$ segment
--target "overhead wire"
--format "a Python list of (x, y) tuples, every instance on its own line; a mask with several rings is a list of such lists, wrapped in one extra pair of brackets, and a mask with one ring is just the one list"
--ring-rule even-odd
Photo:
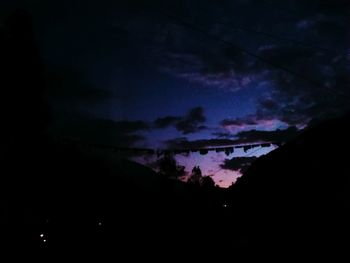
[(185, 27), (191, 30), (207, 37), (213, 40), (218, 41), (231, 47), (236, 50), (240, 52), (256, 59), (262, 62), (275, 68), (285, 72), (316, 87), (336, 93), (341, 97), (339, 98), (345, 99), (350, 101), (350, 97), (343, 93), (341, 93), (336, 90), (330, 88), (308, 77), (303, 74), (294, 71), (285, 66), (270, 60), (244, 48), (235, 44), (229, 40), (223, 39), (207, 32), (202, 28), (171, 14), (166, 15), (176, 23)]

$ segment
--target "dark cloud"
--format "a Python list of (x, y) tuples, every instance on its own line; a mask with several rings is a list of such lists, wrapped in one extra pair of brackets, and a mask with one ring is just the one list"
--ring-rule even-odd
[[(350, 5), (348, 1), (330, 1), (316, 0), (311, 4), (306, 1), (287, 1), (282, 4), (277, 1), (237, 1), (218, 7), (208, 6), (207, 2), (201, 5), (201, 10), (195, 13), (189, 12), (191, 4), (184, 6), (178, 15), (187, 14), (185, 19), (188, 23), (203, 29), (204, 33), (195, 34), (186, 26), (178, 24), (175, 20), (168, 29), (167, 37), (157, 43), (156, 47), (162, 46), (161, 58), (158, 62), (162, 70), (178, 77), (210, 87), (214, 87), (231, 91), (235, 91), (252, 86), (258, 86), (264, 83), (269, 87), (269, 91), (261, 94), (261, 98), (257, 100), (257, 111), (255, 115), (260, 119), (278, 119), (290, 125), (304, 126), (312, 119), (343, 112), (349, 109), (348, 102), (345, 97), (350, 97), (349, 78), (343, 77), (348, 75), (350, 64), (345, 55), (349, 44), (349, 36), (347, 26), (348, 18), (344, 17), (344, 13), (348, 13)], [(238, 120), (230, 124), (239, 126), (245, 123)], [(254, 54), (263, 59), (257, 59), (247, 53)], [(214, 42), (212, 38), (223, 39), (226, 43), (218, 40)], [(275, 11), (271, 13), (271, 7), (275, 7)], [(246, 50), (247, 54), (241, 53), (242, 49)], [(217, 22), (219, 18), (226, 23)]]
[(230, 170), (234, 171), (245, 172), (246, 170), (251, 164), (253, 162), (258, 158), (256, 157), (235, 157), (231, 159), (225, 159), (223, 164), (222, 164), (219, 166), (223, 169)]
[(257, 114), (261, 118), (277, 118), (291, 125), (297, 125), (306, 124), (310, 119), (330, 116), (346, 112), (349, 108), (347, 104), (350, 93), (347, 88), (350, 83), (349, 78), (344, 77), (350, 69), (348, 60), (345, 55), (348, 48), (349, 40), (346, 25), (346, 19), (340, 15), (340, 9), (347, 10), (350, 6), (348, 1), (336, 1), (330, 5), (332, 12), (324, 7), (329, 5), (320, 0), (315, 2), (312, 8), (301, 1), (295, 1), (295, 5), (302, 10), (307, 11), (303, 17), (296, 22), (297, 31), (294, 35), (298, 35), (303, 45), (288, 45), (281, 43), (259, 49), (259, 55), (297, 74), (292, 74), (277, 68), (270, 68), (266, 76), (271, 85), (272, 89), (269, 96), (258, 101), (258, 109)]
[(178, 138), (165, 141), (165, 143), (169, 149), (193, 149), (211, 147), (222, 146), (226, 146), (231, 145), (237, 143), (237, 141), (228, 139), (217, 139), (199, 140), (189, 141), (184, 137), (180, 137), (182, 138)]
[[(132, 46), (133, 54), (136, 49), (140, 56), (162, 71), (177, 77), (209, 87), (235, 91), (265, 84), (269, 89), (261, 92), (260, 98), (255, 101), (257, 109), (254, 115), (237, 119), (225, 119), (220, 125), (240, 128), (262, 124), (267, 120), (279, 120), (290, 125), (303, 126), (313, 119), (343, 112), (349, 109), (349, 59), (344, 56), (349, 48), (348, 19), (349, 1), (343, 0), (326, 1), (322, 0), (309, 1), (295, 0), (278, 1), (274, 0), (264, 1), (242, 0), (225, 2), (217, 6), (211, 1), (190, 1), (186, 3), (168, 0), (166, 4), (159, 1), (146, 2), (131, 1), (102, 1), (100, 5), (87, 5), (82, 14), (78, 6), (73, 6), (71, 18), (66, 17), (71, 34), (78, 32), (80, 41), (73, 41), (68, 37), (63, 43), (70, 47), (74, 44), (72, 49), (62, 49), (66, 53), (62, 58), (66, 60), (78, 51), (83, 50), (89, 54), (99, 53), (104, 58), (110, 58), (114, 62), (125, 49), (113, 56), (108, 53), (123, 42), (122, 46)], [(60, 100), (99, 102), (112, 95), (102, 87), (97, 88), (86, 84), (82, 78), (74, 73), (58, 70), (49, 80), (51, 86), (50, 95)], [(173, 126), (184, 134), (194, 133), (205, 129), (205, 117), (201, 108), (185, 116), (169, 116), (157, 119), (153, 127), (162, 128)], [(56, 17), (60, 17), (65, 5), (45, 4), (41, 12), (51, 16), (49, 29), (56, 24)], [(81, 27), (84, 23), (102, 33), (108, 28), (109, 36), (104, 38), (95, 31), (82, 32)], [(160, 14), (174, 15), (201, 29), (196, 31), (177, 20)], [(101, 30), (94, 21), (99, 19), (91, 19), (92, 14), (94, 18), (104, 17), (109, 26)], [(127, 63), (134, 58), (126, 51), (126, 58), (119, 64)], [(251, 32), (267, 32), (280, 38), (275, 39), (262, 34)], [(94, 44), (88, 47), (80, 48), (83, 42)], [(52, 36), (61, 37), (55, 30), (50, 30)], [(254, 54), (261, 57), (264, 62), (246, 53)], [(97, 43), (111, 43), (107, 48)], [(78, 25), (74, 17), (80, 17)], [(92, 34), (97, 41), (92, 43)], [(57, 47), (65, 47), (59, 42)], [(121, 41), (120, 35), (127, 40)], [(83, 59), (80, 66), (87, 62)], [(290, 39), (296, 41), (284, 41)]]
[(274, 131), (266, 131), (252, 130), (239, 132), (236, 136), (238, 141), (243, 142), (284, 142), (289, 140), (295, 137), (299, 132), (299, 130), (294, 126), (293, 126), (283, 130), (278, 129)]
[[(202, 2), (192, 1), (183, 5), (178, 5), (170, 2), (164, 13), (171, 14), (166, 21), (163, 21), (162, 26), (158, 26), (150, 49), (152, 52), (151, 60), (158, 65), (160, 70), (183, 79), (209, 87), (235, 91), (248, 86), (259, 78), (260, 73), (255, 70), (254, 60), (240, 52), (231, 48), (226, 44), (211, 39), (200, 34), (194, 33), (190, 26), (186, 26), (182, 21), (187, 21), (191, 24), (202, 26), (205, 25), (204, 31), (210, 33), (211, 31), (224, 38), (230, 38), (231, 35), (221, 29), (216, 22), (223, 12), (230, 16), (227, 11), (222, 5), (214, 6), (208, 2)], [(208, 14), (214, 16), (215, 20), (208, 19)]]
[(261, 99), (260, 104), (264, 109), (274, 111), (278, 109), (278, 103), (275, 101), (269, 98), (267, 98), (262, 100)]
[(175, 128), (179, 131), (184, 134), (196, 133), (207, 128), (204, 124), (206, 120), (206, 118), (204, 114), (204, 111), (202, 107), (196, 107), (192, 109), (184, 116), (168, 116), (156, 119), (154, 123), (154, 127), (157, 128), (166, 128), (170, 126), (175, 126)]
[(225, 119), (220, 122), (220, 125), (223, 127), (234, 127), (238, 128), (245, 127), (249, 125), (256, 125), (260, 123), (256, 120), (255, 121), (255, 116), (249, 116), (245, 118), (227, 119)]
[[(245, 87), (258, 79), (259, 75), (254, 75), (254, 68), (249, 67), (246, 65), (239, 65), (240, 62), (249, 64), (249, 60), (245, 61), (239, 53), (233, 56), (231, 55), (232, 61), (227, 61), (227, 48), (223, 47), (217, 50), (215, 54), (209, 55), (214, 50), (208, 51), (203, 50), (203, 54), (198, 52), (191, 54), (172, 53), (167, 55), (167, 59), (168, 63), (164, 62), (165, 66), (163, 66), (161, 70), (189, 81), (201, 84), (208, 87), (214, 87), (226, 90), (235, 91)], [(173, 62), (169, 65), (169, 61)]]
[(226, 133), (213, 133), (220, 135), (218, 139), (209, 139), (197, 140), (189, 141), (186, 137), (182, 137), (168, 140), (164, 142), (167, 147), (173, 149), (191, 149), (213, 147), (218, 147), (236, 145), (248, 143), (277, 142), (285, 142), (295, 137), (300, 131), (294, 126), (293, 126), (283, 130), (278, 129), (273, 131), (268, 131), (252, 130), (240, 132), (237, 134), (233, 135)]
[(176, 124), (176, 129), (180, 131), (184, 134), (194, 133), (200, 131), (207, 128), (205, 127), (207, 126), (201, 125), (206, 121), (206, 117), (204, 115), (204, 111), (202, 107), (198, 107), (191, 109), (184, 118), (183, 118), (178, 122)]
[(159, 118), (155, 120), (154, 124), (156, 128), (166, 128), (175, 124), (176, 123), (181, 120), (181, 117), (171, 116), (167, 116), (165, 117)]
[(233, 134), (226, 132), (216, 132), (212, 133), (212, 135), (218, 138), (233, 138), (234, 136)]

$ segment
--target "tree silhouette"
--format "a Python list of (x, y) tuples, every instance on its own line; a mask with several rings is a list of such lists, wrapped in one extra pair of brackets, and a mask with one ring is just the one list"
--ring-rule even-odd
[(184, 175), (185, 173), (184, 169), (186, 168), (183, 166), (178, 165), (176, 160), (175, 160), (174, 156), (170, 154), (166, 154), (165, 156), (158, 161), (159, 172), (163, 175), (170, 178), (179, 178), (179, 177)]
[(188, 181), (190, 183), (194, 184), (199, 185), (201, 184), (202, 176), (202, 172), (199, 166), (195, 166), (192, 170), (191, 176), (190, 177)]
[(215, 187), (215, 183), (213, 179), (211, 178), (213, 177), (208, 176), (204, 176), (203, 178), (202, 176), (201, 185), (204, 188), (209, 188), (207, 189)]

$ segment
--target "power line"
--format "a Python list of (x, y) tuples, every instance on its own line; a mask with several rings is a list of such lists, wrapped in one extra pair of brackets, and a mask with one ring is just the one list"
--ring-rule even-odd
[[(293, 17), (294, 19), (299, 18), (294, 14), (292, 14), (290, 9), (281, 8), (281, 6), (278, 7), (280, 8), (276, 8), (276, 4), (275, 3), (271, 3), (271, 1), (265, 0), (258, 0), (263, 4), (265, 4), (266, 8), (270, 10), (270, 8), (272, 8), (285, 16)], [(348, 20), (350, 19), (350, 16), (345, 14), (335, 14), (337, 15), (332, 15), (335, 16), (340, 17), (345, 19)], [(315, 14), (319, 14), (320, 12), (320, 10), (312, 9), (314, 10), (309, 10), (311, 11), (315, 13)], [(329, 1), (332, 2), (332, 1), (333, 0)], [(303, 2), (305, 1), (300, 1)]]
[[(215, 21), (214, 23), (228, 29), (232, 29), (236, 31), (241, 31), (252, 34), (259, 35), (263, 36), (264, 37), (281, 41), (288, 42), (292, 44), (300, 46), (317, 51), (322, 51), (322, 52), (342, 54), (342, 56), (346, 57), (346, 51), (342, 50), (328, 48), (316, 46), (312, 45), (312, 44), (286, 37), (282, 36), (282, 37), (268, 32), (257, 30), (255, 30), (251, 28), (240, 25), (228, 25), (220, 21)], [(198, 7), (204, 12), (207, 13), (208, 10), (206, 10), (202, 7)], [(205, 15), (208, 17), (208, 15), (204, 14)]]
[[(176, 16), (169, 14), (165, 9), (161, 10), (157, 8), (153, 7), (148, 11), (156, 12), (157, 14), (161, 13), (162, 16), (169, 18), (176, 23), (188, 28), (196, 32), (206, 36), (206, 37), (216, 41), (219, 41), (237, 50), (242, 53), (261, 61), (266, 64), (292, 75), (295, 77), (300, 79), (312, 85), (321, 89), (326, 90), (331, 93), (336, 93), (339, 97), (341, 99), (348, 101), (350, 101), (350, 97), (346, 94), (337, 90), (331, 88), (331, 87), (323, 85), (320, 83), (298, 72), (296, 72), (284, 66), (269, 60), (269, 59), (265, 58), (235, 44), (230, 41), (215, 36), (207, 32), (200, 27), (194, 25)], [(335, 52), (335, 50), (328, 49), (321, 47), (313, 47), (316, 49), (321, 49), (329, 51)], [(273, 36), (281, 39), (284, 37)], [(346, 58), (350, 55), (346, 52)], [(296, 39), (292, 41), (298, 42)], [(262, 34), (266, 32), (261, 32)]]
[(341, 56), (346, 57), (346, 51), (340, 50), (332, 49), (316, 46), (311, 45), (302, 41), (297, 40), (289, 38), (283, 37), (278, 36), (270, 33), (256, 30), (253, 29), (240, 26), (230, 26), (225, 24), (221, 22), (217, 22), (217, 24), (221, 25), (221, 26), (239, 31), (243, 31), (249, 33), (263, 36), (268, 38), (286, 42), (302, 47), (310, 49), (317, 51), (320, 51), (330, 53), (338, 53), (336, 54), (342, 53)]
[(176, 16), (170, 14), (166, 14), (167, 18), (168, 17), (177, 23), (185, 27), (190, 29), (195, 32), (199, 33), (213, 40), (221, 42), (237, 50), (242, 53), (250, 56), (265, 63), (266, 64), (285, 72), (292, 75), (297, 78), (309, 83), (316, 87), (329, 91), (333, 93), (337, 93), (342, 99), (350, 100), (350, 97), (343, 93), (338, 92), (338, 91), (324, 85), (300, 73), (293, 71), (288, 68), (284, 66), (269, 60), (248, 50), (237, 45), (228, 40), (223, 39), (215, 36), (207, 32), (203, 29), (188, 22)]
[(202, 29), (200, 27), (194, 26), (194, 25), (175, 16), (171, 15), (168, 16), (180, 24), (196, 32), (204, 35), (214, 40), (219, 41), (236, 49), (243, 53), (255, 58), (267, 64), (280, 69), (308, 82), (310, 82), (315, 85), (319, 86), (320, 84), (319, 83), (309, 79), (302, 75), (294, 72), (285, 67), (270, 61), (267, 59), (256, 54), (241, 47), (236, 45), (230, 41), (214, 36), (213, 35), (206, 32)]
[(265, 142), (261, 143), (239, 144), (233, 144), (224, 146), (212, 147), (208, 148), (204, 147), (180, 148), (169, 149), (149, 148), (127, 147), (121, 147), (103, 144), (93, 143), (88, 142), (75, 138), (57, 136), (52, 139), (56, 142), (73, 146), (84, 147), (88, 147), (94, 149), (116, 152), (132, 153), (132, 152), (140, 154), (171, 154), (179, 154), (199, 152), (202, 150), (206, 151), (204, 155), (208, 152), (212, 151), (221, 152), (225, 152), (225, 150), (229, 150), (230, 153), (234, 153), (234, 149), (242, 149), (245, 151), (258, 147), (260, 147), (259, 149), (270, 147), (272, 145), (278, 146), (282, 144), (279, 142)]

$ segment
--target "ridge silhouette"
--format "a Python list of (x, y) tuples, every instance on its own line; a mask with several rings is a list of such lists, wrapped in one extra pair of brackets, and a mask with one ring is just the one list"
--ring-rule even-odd
[(305, 252), (309, 253), (325, 251), (335, 254), (346, 252), (349, 246), (349, 236), (350, 183), (349, 158), (347, 152), (350, 146), (350, 114), (323, 122), (306, 129), (302, 134), (288, 143), (268, 154), (257, 159), (229, 190), (229, 197), (232, 203), (233, 213), (239, 215), (239, 223), (240, 239), (248, 243), (251, 250), (259, 249), (268, 251), (277, 250), (300, 255)]

